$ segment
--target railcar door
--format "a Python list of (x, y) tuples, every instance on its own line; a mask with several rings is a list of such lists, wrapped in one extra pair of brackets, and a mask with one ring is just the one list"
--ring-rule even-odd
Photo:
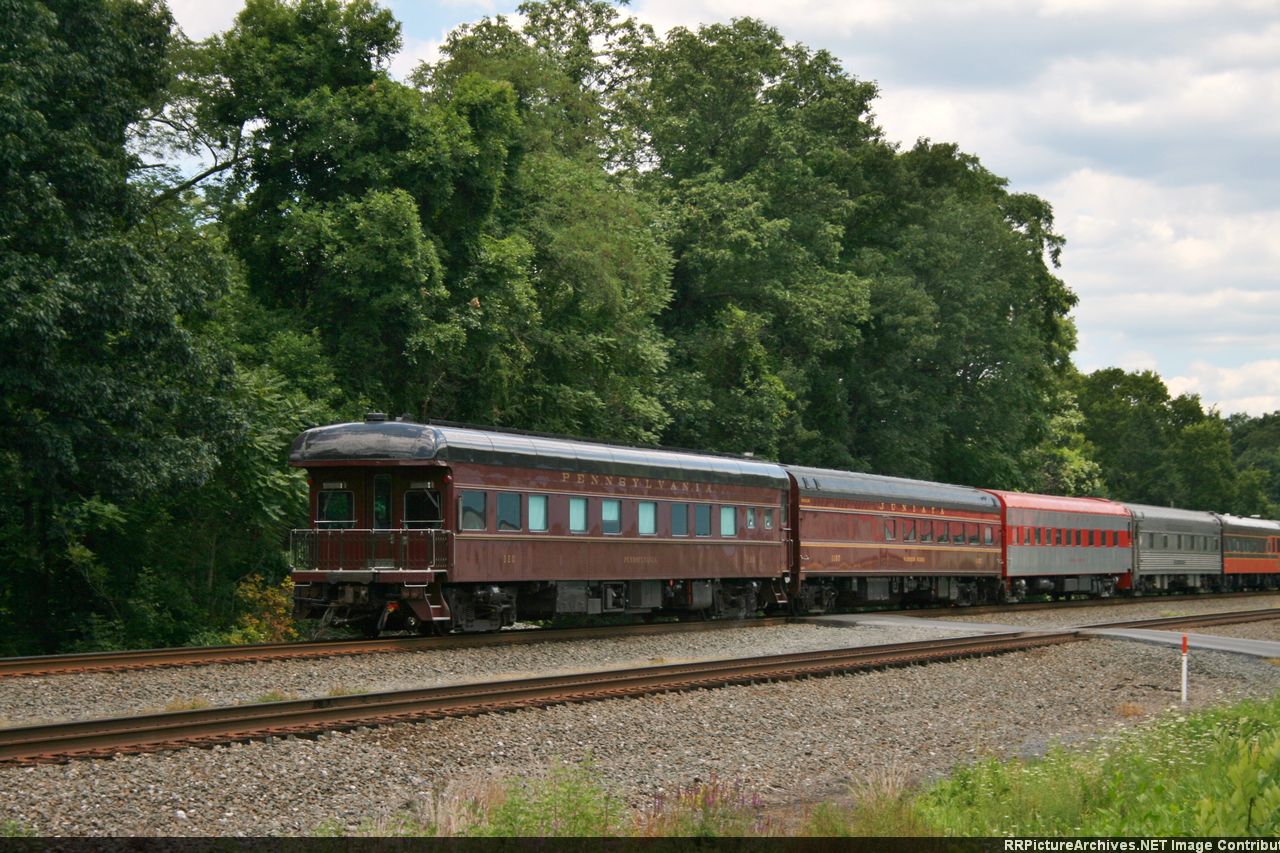
[(442, 492), (443, 473), (427, 479), (415, 479), (408, 483), (403, 495), (403, 513), (402, 524), (405, 540), (405, 569), (420, 570), (437, 567), (445, 561), (443, 534), (435, 532), (444, 530), (444, 506)]
[(390, 474), (374, 474), (372, 478), (372, 484), (368, 491), (370, 503), (369, 513), (371, 532), (370, 536), (368, 564), (370, 568), (386, 569), (395, 567), (395, 536), (393, 532), (393, 497), (392, 478)]

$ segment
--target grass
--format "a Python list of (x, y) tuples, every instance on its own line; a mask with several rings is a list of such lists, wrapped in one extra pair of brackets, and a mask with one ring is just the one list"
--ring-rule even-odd
[(211, 707), (211, 702), (201, 697), (196, 697), (185, 699), (174, 699), (169, 701), (164, 707), (164, 712), (175, 712), (204, 709)]
[(36, 837), (37, 833), (14, 820), (10, 819), (0, 820), (0, 838)]
[(298, 696), (277, 690), (272, 690), (257, 697), (247, 704), (264, 704), (297, 700)]
[[(875, 771), (854, 785), (839, 803), (822, 803), (807, 809), (766, 807), (756, 792), (738, 782), (713, 778), (683, 787), (640, 808), (629, 807), (603, 787), (590, 765), (553, 767), (543, 775), (500, 782), (483, 778), (376, 821), (364, 821), (357, 827), (321, 826), (321, 834), (397, 835), (722, 837), (784, 835), (829, 836), (1273, 836), (1280, 833), (1280, 696), (1276, 697), (1190, 715), (1167, 712), (1144, 726), (1123, 731), (1090, 750), (1071, 751), (1057, 746), (1041, 759), (984, 760), (954, 769), (949, 777), (923, 786), (914, 785), (904, 773), (892, 770)], [(1127, 702), (1117, 709), (1125, 719), (1145, 715), (1145, 707)]]

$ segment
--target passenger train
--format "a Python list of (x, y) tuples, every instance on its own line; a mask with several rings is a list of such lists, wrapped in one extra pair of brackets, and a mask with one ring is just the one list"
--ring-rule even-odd
[(1274, 589), (1280, 579), (1280, 522), (1087, 498), (1036, 495), (773, 463), (756, 459), (632, 447), (408, 421), (371, 413), (364, 422), (315, 427), (296, 438), (289, 462), (308, 471), (311, 527), (291, 532), (291, 558), (297, 614), (376, 633), (386, 630), (491, 631), (524, 619), (546, 619), (564, 615), (667, 614), (740, 619), (759, 612), (795, 613), (898, 602), (967, 604), (1019, 600), (1029, 595), (1110, 596), (1119, 592)]

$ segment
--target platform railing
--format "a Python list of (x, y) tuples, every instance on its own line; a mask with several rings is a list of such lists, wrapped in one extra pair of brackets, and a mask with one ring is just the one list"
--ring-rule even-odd
[(446, 570), (450, 532), (442, 529), (296, 529), (290, 532), (290, 564), (293, 571), (347, 571), (390, 570), (413, 571)]

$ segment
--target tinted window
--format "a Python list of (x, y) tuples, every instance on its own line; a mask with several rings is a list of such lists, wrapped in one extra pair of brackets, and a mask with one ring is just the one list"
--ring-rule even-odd
[(928, 543), (932, 542), (932, 522), (928, 521), (921, 521), (918, 526), (919, 540), (922, 543)]
[(544, 531), (548, 530), (547, 513), (547, 495), (529, 495), (528, 500), (528, 525), (530, 531)]
[(497, 500), (497, 530), (502, 531), (517, 531), (522, 529), (522, 520), (521, 516), (522, 502), (520, 494), (506, 493), (498, 493)]
[(979, 526), (976, 524), (966, 524), (966, 529), (968, 544), (975, 545), (979, 544)]
[(890, 519), (886, 519), (883, 523), (883, 532), (885, 541), (894, 541), (896, 538), (896, 520)]
[(487, 493), (478, 491), (462, 491), (459, 500), (460, 508), (461, 530), (486, 530), (487, 500)]
[(619, 500), (613, 499), (606, 499), (601, 501), (601, 509), (602, 531), (607, 534), (617, 534), (621, 532), (621, 504)]
[(645, 501), (637, 504), (638, 528), (639, 535), (652, 535), (656, 534), (656, 503)]
[(404, 495), (404, 515), (403, 526), (407, 529), (440, 528), (443, 522), (441, 510), (439, 493), (433, 490), (407, 490)]
[(671, 505), (671, 530), (673, 536), (687, 536), (689, 531), (688, 504), (680, 503), (675, 503)]
[(355, 526), (353, 493), (349, 491), (320, 491), (317, 498), (317, 527), (324, 528), (351, 528)]
[(720, 509), (720, 535), (724, 537), (733, 537), (737, 535), (736, 507), (722, 506)]
[(391, 477), (383, 475), (375, 477), (374, 484), (373, 529), (387, 529), (391, 528), (392, 508), (392, 494)]
[(579, 533), (587, 531), (587, 499), (580, 497), (571, 497), (569, 500), (569, 527), (571, 532)]
[(694, 506), (695, 514), (695, 532), (697, 536), (710, 536), (711, 532), (711, 506), (704, 504), (699, 504)]
[(960, 522), (950, 522), (950, 531), (952, 542), (955, 544), (963, 544), (965, 540), (964, 535), (964, 525)]
[(903, 542), (914, 542), (916, 539), (916, 530), (915, 521), (911, 519), (905, 519), (900, 522), (900, 526)]
[(991, 526), (983, 526), (983, 542), (987, 545), (992, 545), (994, 542), (993, 530)]

